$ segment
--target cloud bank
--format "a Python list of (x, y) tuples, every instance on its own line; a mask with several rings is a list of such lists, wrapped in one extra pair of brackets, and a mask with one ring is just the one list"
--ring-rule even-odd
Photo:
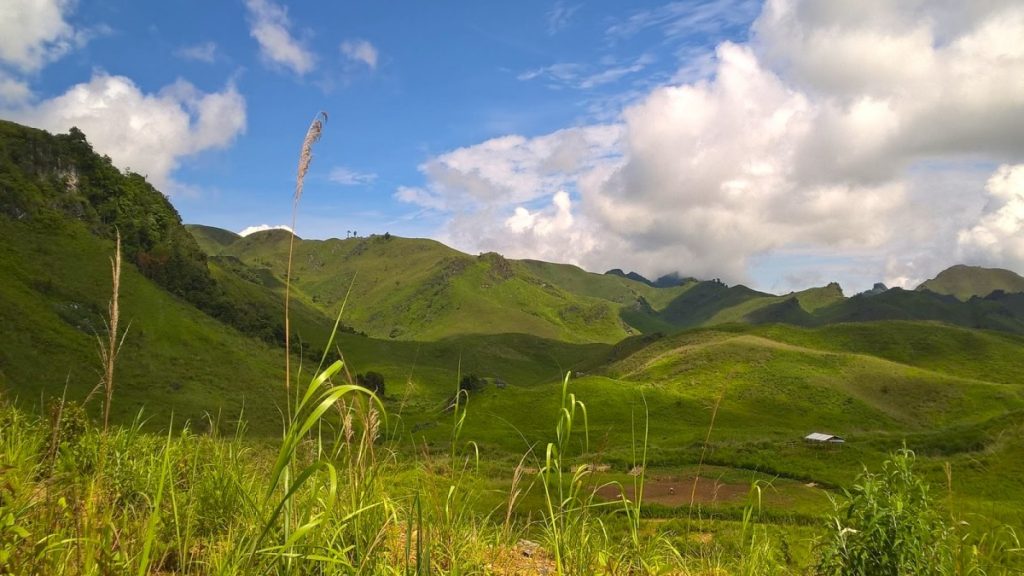
[[(722, 43), (715, 51), (710, 78), (656, 88), (624, 111), (616, 124), (578, 127), (533, 138), (506, 136), (438, 155), (420, 166), (426, 184), (399, 188), (395, 197), (449, 215), (441, 235), (466, 250), (497, 250), (516, 257), (540, 257), (579, 264), (593, 270), (628, 266), (650, 275), (672, 272), (750, 282), (753, 266), (774, 266), (796, 283), (811, 270), (784, 269), (783, 256), (796, 254), (843, 259), (847, 269), (836, 272), (862, 287), (876, 280), (910, 285), (960, 259), (1024, 270), (1024, 185), (1024, 41), (1024, 6), (1020, 2), (860, 1), (768, 0), (752, 27), (748, 44)], [(635, 28), (656, 16), (628, 23)]]

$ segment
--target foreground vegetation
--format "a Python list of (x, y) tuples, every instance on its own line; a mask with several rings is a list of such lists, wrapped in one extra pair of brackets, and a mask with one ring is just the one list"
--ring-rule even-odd
[(771, 484), (755, 481), (738, 515), (719, 517), (691, 502), (686, 515), (667, 521), (649, 520), (645, 500), (648, 428), (642, 413), (636, 421), (630, 474), (613, 487), (620, 496), (602, 497), (610, 477), (601, 474), (589, 447), (588, 410), (566, 379), (561, 389), (559, 416), (551, 425), (549, 440), (526, 453), (511, 468), (481, 461), (477, 445), (463, 436), (467, 406), (465, 393), (454, 396), (447, 449), (405, 457), (381, 403), (366, 389), (346, 381), (340, 361), (322, 371), (297, 395), (280, 440), (271, 445), (247, 442), (241, 423), (232, 437), (196, 433), (189, 427), (163, 436), (143, 433), (138, 423), (105, 431), (93, 426), (77, 403), (53, 401), (47, 418), (29, 416), (7, 404), (0, 406), (0, 573), (23, 574), (679, 574), (1009, 574), (1024, 568), (1015, 530), (958, 514), (914, 473), (914, 453), (896, 453), (877, 474), (863, 473), (845, 494), (835, 491), (833, 512), (794, 525), (762, 517), (761, 498)]

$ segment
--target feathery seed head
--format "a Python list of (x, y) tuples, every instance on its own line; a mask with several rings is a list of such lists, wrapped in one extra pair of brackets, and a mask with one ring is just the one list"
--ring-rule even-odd
[(304, 180), (312, 160), (312, 148), (314, 144), (318, 142), (322, 134), (323, 125), (328, 119), (326, 112), (320, 112), (315, 118), (311, 124), (304, 139), (301, 150), (298, 167), (295, 194), (293, 199), (297, 202), (301, 197), (303, 188)]

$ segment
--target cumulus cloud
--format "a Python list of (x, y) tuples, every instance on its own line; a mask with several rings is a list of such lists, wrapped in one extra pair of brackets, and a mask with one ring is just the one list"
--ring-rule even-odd
[[(437, 156), (420, 167), (426, 181), (407, 201), (444, 208), (450, 217), (442, 234), (468, 250), (493, 249), (522, 257), (528, 251), (595, 269), (631, 267), (652, 275), (673, 271), (736, 281), (749, 281), (752, 261), (795, 252), (849, 259), (851, 273), (863, 285), (884, 277), (901, 283), (930, 275), (964, 255), (985, 253), (991, 262), (1022, 266), (1015, 237), (1021, 210), (1017, 169), (1000, 169), (985, 187), (979, 185), (998, 163), (1020, 166), (1024, 143), (1024, 5), (1018, 2), (951, 3), (939, 1), (769, 0), (753, 25), (749, 44), (721, 43), (708, 63), (710, 74), (653, 90), (612, 125), (579, 127), (533, 138), (506, 136)], [(639, 14), (608, 32), (624, 38), (646, 27), (699, 27), (707, 13), (686, 15), (671, 7)], [(574, 138), (569, 169), (552, 168), (550, 147)], [(598, 145), (579, 145), (596, 131), (610, 136)]]
[(457, 210), (499, 206), (528, 202), (553, 194), (584, 174), (606, 164), (616, 156), (617, 145), (621, 137), (621, 127), (598, 125), (564, 130), (536, 138), (527, 138), (516, 135), (497, 138), (472, 146), (455, 150), (434, 158), (419, 167), (429, 181), (428, 189), (400, 188), (397, 198), (427, 207)]
[(277, 225), (259, 224), (261, 225), (250, 226), (238, 232), (239, 235), (244, 237), (254, 233), (270, 230), (284, 230), (292, 232), (291, 228), (286, 225)]
[(32, 92), (27, 83), (7, 75), (0, 71), (0, 105), (7, 104), (19, 104), (27, 101), (32, 97)]
[(346, 186), (353, 186), (370, 184), (376, 180), (377, 176), (375, 173), (361, 172), (342, 166), (333, 167), (328, 176), (328, 179), (335, 183)]
[(207, 63), (212, 63), (216, 61), (218, 53), (218, 49), (217, 44), (211, 41), (207, 41), (192, 45), (184, 46), (174, 52), (179, 57), (188, 60), (192, 60)]
[(982, 216), (974, 226), (960, 231), (957, 239), (962, 256), (969, 261), (993, 265), (1008, 266), (1018, 270), (1024, 270), (1024, 164), (1001, 166), (987, 182), (986, 189), (989, 201)]
[(301, 76), (311, 71), (315, 64), (316, 56), (298, 40), (291, 35), (291, 25), (286, 9), (270, 0), (246, 0), (246, 7), (248, 12), (250, 25), (250, 35), (258, 42), (261, 55), (272, 64), (283, 66)]
[(0, 60), (24, 72), (33, 72), (64, 55), (77, 45), (85, 41), (85, 36), (69, 24), (66, 19), (69, 12), (74, 8), (75, 2), (68, 0), (8, 0), (0, 17)]
[(345, 57), (354, 62), (359, 62), (365, 65), (371, 70), (375, 70), (378, 63), (378, 50), (370, 42), (360, 39), (344, 40), (340, 45), (340, 50)]
[(246, 128), (246, 102), (231, 83), (219, 92), (204, 93), (182, 79), (155, 93), (145, 93), (126, 77), (96, 72), (90, 81), (73, 86), (62, 95), (30, 105), (5, 110), (3, 114), (18, 121), (54, 132), (64, 132), (74, 126), (82, 130), (97, 151), (110, 156), (117, 166), (143, 174), (158, 188), (169, 194), (181, 193), (187, 188), (173, 180), (173, 172), (184, 158), (209, 150), (228, 147)]

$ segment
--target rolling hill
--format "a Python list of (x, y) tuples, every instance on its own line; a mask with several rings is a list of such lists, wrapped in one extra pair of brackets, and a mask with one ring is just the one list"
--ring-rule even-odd
[[(387, 236), (344, 239), (297, 241), (296, 286), (304, 302), (328, 315), (349, 294), (348, 323), (356, 330), (380, 338), (431, 340), (464, 333), (525, 333), (569, 341), (611, 343), (636, 333), (673, 332), (682, 329), (739, 322), (754, 325), (778, 323), (809, 327), (841, 323), (898, 320), (936, 321), (965, 327), (1024, 333), (1024, 293), (1013, 292), (1012, 272), (957, 266), (940, 274), (931, 286), (958, 286), (992, 287), (984, 297), (961, 298), (931, 290), (876, 289), (847, 298), (837, 283), (782, 295), (767, 294), (739, 285), (666, 276), (653, 283), (638, 274), (612, 270), (604, 274), (589, 273), (575, 266), (528, 260), (509, 260), (497, 254), (467, 255), (430, 240)], [(286, 259), (287, 231), (265, 231), (243, 238), (215, 228), (194, 226), (189, 228), (215, 264), (226, 258), (254, 270), (240, 273), (282, 280)]]
[[(627, 278), (589, 273), (573, 266), (526, 260), (510, 260), (494, 253), (470, 256), (431, 240), (376, 235), (366, 238), (295, 241), (294, 284), (301, 299), (330, 316), (347, 297), (346, 321), (355, 329), (374, 337), (408, 340), (434, 340), (460, 334), (522, 333), (574, 342), (614, 342), (642, 329), (620, 315), (623, 307), (642, 300), (664, 305), (683, 287), (657, 288)], [(282, 281), (287, 263), (288, 232), (277, 230), (259, 232), (223, 245), (212, 237), (225, 238), (229, 233), (206, 227), (189, 227), (214, 262), (227, 258), (246, 264), (258, 276)]]
[(915, 289), (919, 291), (926, 291), (953, 296), (961, 300), (966, 301), (974, 297), (984, 298), (997, 291), (1008, 293), (1024, 293), (1024, 278), (1010, 270), (961, 265), (955, 265), (941, 272), (934, 278), (924, 282)]
[[(126, 261), (122, 282), (122, 324), (131, 323), (117, 373), (113, 418), (130, 422), (145, 405), (151, 426), (160, 427), (171, 419), (201, 425), (210, 414), (226, 425), (244, 412), (252, 430), (260, 434), (279, 431), (279, 407), (283, 405), (282, 284), (277, 277), (230, 256), (207, 258), (164, 196), (137, 175), (121, 173), (93, 151), (80, 133), (58, 136), (0, 121), (0, 265), (0, 390), (4, 397), (36, 410), (67, 391), (67, 398), (83, 402), (99, 380), (96, 337), (104, 332), (103, 317), (110, 294), (109, 259), (114, 249), (114, 230), (121, 231)], [(348, 331), (339, 334), (332, 355), (343, 354), (352, 371), (382, 371), (395, 395), (416, 389), (415, 401), (441, 405), (457, 384), (459, 368), (521, 384), (550, 379), (607, 346), (599, 344), (572, 344), (531, 335), (455, 336), (434, 342), (376, 340)], [(302, 350), (306, 376), (322, 351), (335, 319), (300, 291), (292, 305), (297, 348)], [(206, 248), (234, 243), (236, 235), (208, 227), (200, 240)]]

